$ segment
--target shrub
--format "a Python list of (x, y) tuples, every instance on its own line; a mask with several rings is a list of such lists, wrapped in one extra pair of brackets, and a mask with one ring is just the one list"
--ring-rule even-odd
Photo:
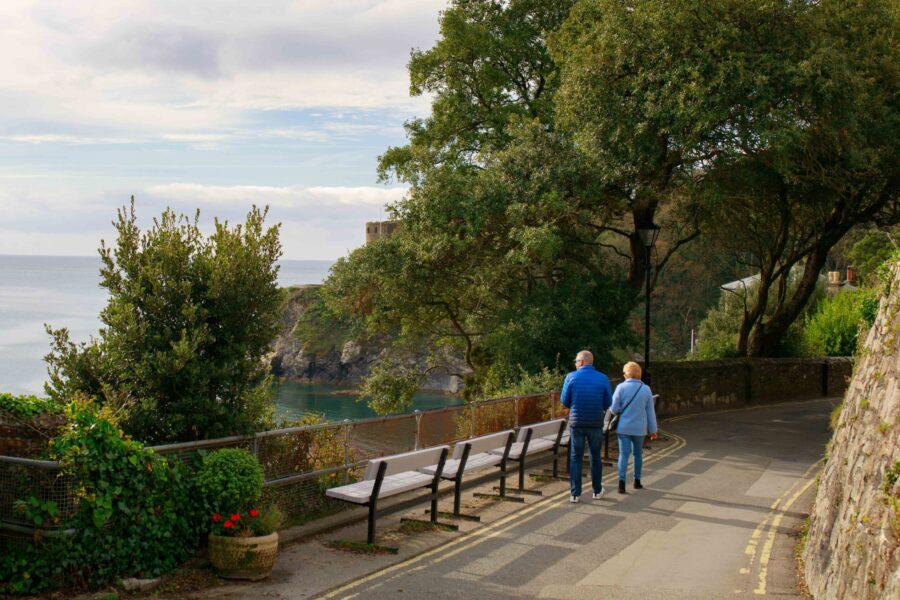
[(864, 289), (838, 293), (820, 303), (815, 313), (806, 318), (804, 333), (805, 345), (809, 354), (820, 356), (850, 356), (856, 354), (858, 337), (861, 329), (872, 325), (870, 320), (877, 311), (877, 299), (872, 291)]
[(86, 344), (71, 343), (67, 329), (47, 330), (53, 336), (51, 353), (46, 357), (51, 380), (46, 389), (51, 398), (61, 401), (79, 392), (96, 398), (122, 414), (123, 428), (143, 442), (185, 441), (248, 433), (271, 425), (274, 409), (268, 368), (262, 359), (276, 334), (283, 296), (277, 284), (277, 260), (281, 252), (277, 227), (264, 227), (266, 212), (253, 208), (245, 223), (231, 227), (216, 220), (214, 233), (207, 238), (201, 233), (197, 217), (190, 219), (166, 210), (146, 233), (139, 230), (133, 202), (130, 210), (120, 209), (116, 223), (118, 237), (114, 246), (101, 245), (101, 285), (109, 291), (109, 301), (100, 316), (103, 323), (99, 338)]
[(63, 413), (63, 405), (48, 398), (42, 398), (31, 395), (15, 395), (8, 393), (0, 392), (0, 413), (6, 413), (15, 417), (22, 418), (28, 418), (42, 414), (49, 413), (54, 414)]
[[(177, 461), (170, 462), (124, 435), (109, 408), (100, 408), (88, 399), (77, 397), (66, 410), (68, 424), (65, 431), (51, 441), (51, 456), (63, 465), (65, 473), (73, 478), (78, 510), (73, 516), (60, 524), (61, 528), (74, 530), (74, 535), (59, 537), (42, 537), (40, 529), (34, 541), (9, 542), (9, 551), (0, 552), (0, 592), (36, 592), (65, 585), (81, 588), (95, 588), (121, 577), (152, 577), (171, 569), (189, 557), (196, 547), (203, 515), (194, 499), (195, 492), (185, 466)], [(36, 497), (20, 498), (20, 505), (36, 514), (52, 516), (58, 507), (41, 504)]]
[(264, 479), (263, 470), (256, 458), (246, 450), (226, 448), (214, 451), (204, 457), (202, 466), (197, 475), (197, 485), (208, 507), (218, 513), (238, 513), (248, 508), (258, 501), (262, 493)]

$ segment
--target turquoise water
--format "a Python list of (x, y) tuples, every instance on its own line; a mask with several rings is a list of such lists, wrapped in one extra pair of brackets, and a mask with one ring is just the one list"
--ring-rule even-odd
[[(107, 292), (99, 286), (99, 257), (0, 256), (0, 392), (42, 394), (47, 375), (43, 358), (49, 351), (49, 337), (43, 329), (46, 322), (55, 328), (68, 327), (73, 341), (80, 342), (97, 335), (100, 325), (98, 314), (106, 304)], [(341, 388), (288, 383), (277, 387), (278, 415), (293, 419), (305, 410), (323, 414), (329, 419), (360, 418), (374, 415), (364, 403), (357, 403), (354, 397), (333, 394)], [(321, 283), (332, 265), (330, 261), (282, 260), (280, 264), (279, 284), (283, 286)], [(424, 409), (462, 402), (458, 398), (437, 394), (421, 393), (415, 398), (415, 408)]]
[[(352, 388), (284, 382), (276, 386), (277, 418), (295, 419), (305, 413), (315, 413), (323, 416), (328, 420), (358, 419), (378, 416), (363, 402), (358, 402), (356, 395), (347, 395), (353, 392)], [(424, 410), (462, 404), (464, 400), (460, 397), (432, 392), (419, 392), (414, 396), (411, 410)]]

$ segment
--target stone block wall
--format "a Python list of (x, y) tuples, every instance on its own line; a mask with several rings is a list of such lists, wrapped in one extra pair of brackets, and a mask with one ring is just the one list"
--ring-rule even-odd
[(893, 269), (892, 293), (882, 300), (878, 316), (866, 339), (864, 351), (857, 366), (838, 418), (810, 518), (810, 527), (803, 555), (808, 588), (815, 598), (829, 599), (850, 598), (900, 598), (900, 352), (900, 262)]
[(11, 456), (25, 458), (39, 458), (46, 450), (49, 439), (55, 436), (66, 422), (65, 417), (60, 414), (44, 414), (25, 419), (19, 418), (0, 412), (0, 456)]
[(661, 395), (657, 410), (660, 416), (666, 416), (740, 407), (744, 406), (842, 395), (846, 389), (852, 369), (852, 360), (848, 358), (817, 358), (813, 359), (735, 359), (712, 361), (667, 362), (653, 363), (651, 370), (653, 391)]

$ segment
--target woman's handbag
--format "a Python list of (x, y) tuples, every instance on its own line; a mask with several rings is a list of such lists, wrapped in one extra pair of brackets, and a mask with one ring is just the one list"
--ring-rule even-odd
[(611, 409), (606, 411), (604, 418), (603, 433), (608, 434), (611, 432), (616, 431), (620, 416), (635, 398), (642, 388), (644, 384), (642, 382), (641, 384), (632, 397), (622, 408), (619, 413), (613, 413)]

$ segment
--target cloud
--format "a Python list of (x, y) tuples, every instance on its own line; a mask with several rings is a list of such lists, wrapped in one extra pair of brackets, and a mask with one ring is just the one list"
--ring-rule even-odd
[(127, 138), (93, 137), (58, 134), (22, 134), (20, 135), (0, 136), (0, 139), (31, 144), (42, 144), (55, 143), (73, 145), (79, 145), (100, 144), (104, 145), (117, 144), (126, 144), (134, 142)]
[(364, 221), (380, 218), (384, 206), (403, 197), (405, 189), (373, 187), (377, 156), (389, 147), (404, 143), (403, 122), (428, 112), (429, 97), (410, 98), (407, 65), (411, 48), (430, 48), (437, 37), (439, 12), (449, 0), (219, 0), (213, 3), (176, 0), (98, 0), (87, 3), (7, 0), (0, 2), (0, 52), (9, 59), (0, 62), (0, 154), (6, 159), (0, 167), (0, 254), (94, 254), (100, 238), (110, 239), (115, 211), (135, 193), (142, 225), (167, 206), (190, 215), (200, 206), (204, 217), (241, 220), (252, 203), (271, 206), (270, 221), (283, 223), (286, 257), (334, 259), (364, 240)]
[(43, 123), (93, 125), (135, 132), (186, 131), (239, 126), (246, 121), (246, 111), (317, 107), (390, 108), (408, 113), (427, 109), (427, 99), (409, 97), (406, 66), (411, 48), (432, 46), (437, 34), (439, 10), (446, 6), (446, 0), (265, 1), (225, 0), (213, 4), (144, 0), (125, 3), (110, 0), (87, 3), (54, 3), (52, 9), (38, 1), (8, 0), (0, 5), (0, 52), (12, 59), (0, 63), (1, 131), (15, 125), (14, 120), (34, 120)]
[(380, 208), (403, 197), (407, 190), (403, 188), (359, 187), (301, 187), (297, 186), (279, 187), (246, 185), (228, 186), (205, 185), (189, 183), (172, 183), (147, 187), (146, 193), (153, 197), (166, 201), (174, 201), (181, 204), (216, 205), (238, 205), (248, 207), (252, 204), (286, 208), (312, 208), (321, 210), (329, 207), (340, 206), (371, 206)]

